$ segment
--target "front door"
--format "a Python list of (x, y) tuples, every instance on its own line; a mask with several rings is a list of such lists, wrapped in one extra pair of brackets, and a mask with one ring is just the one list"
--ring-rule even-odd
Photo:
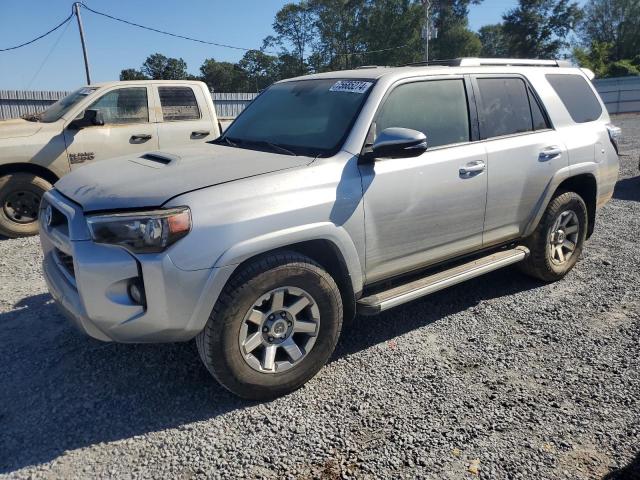
[(486, 151), (481, 143), (472, 143), (472, 132), (465, 79), (449, 78), (403, 83), (394, 87), (385, 100), (375, 119), (374, 128), (377, 134), (386, 128), (401, 127), (422, 131), (427, 137), (429, 149), (419, 157), (378, 159), (372, 163), (361, 165), (366, 223), (366, 268), (367, 282), (373, 282), (447, 259), (481, 247), (487, 190)]
[[(149, 103), (150, 96), (149, 87), (123, 87), (115, 88), (105, 93), (87, 108), (100, 111), (104, 120), (104, 125), (98, 126), (91, 126), (78, 130), (65, 128), (64, 134), (69, 162), (72, 169), (96, 161), (131, 154), (155, 150), (159, 149), (157, 127), (150, 115), (152, 109)], [(85, 113), (81, 112), (80, 117)]]

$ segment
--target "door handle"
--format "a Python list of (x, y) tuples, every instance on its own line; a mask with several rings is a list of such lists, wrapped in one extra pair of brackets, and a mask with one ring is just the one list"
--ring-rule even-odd
[(481, 161), (474, 161), (467, 164), (459, 169), (459, 175), (462, 177), (467, 178), (480, 173), (484, 171), (486, 167), (485, 162)]
[(555, 146), (545, 147), (540, 153), (539, 156), (539, 161), (547, 161), (552, 159), (561, 157), (562, 151), (561, 147)]
[(210, 131), (200, 130), (198, 131), (193, 131), (191, 134), (192, 137), (201, 137), (208, 136), (210, 133)]
[(149, 134), (135, 134), (130, 137), (131, 141), (138, 142), (144, 142), (150, 140), (153, 136)]

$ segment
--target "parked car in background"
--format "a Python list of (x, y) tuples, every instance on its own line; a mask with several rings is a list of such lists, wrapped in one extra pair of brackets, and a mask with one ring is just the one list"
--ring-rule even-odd
[(0, 235), (12, 237), (36, 234), (38, 230), (37, 215), (41, 196), (60, 178), (76, 168), (105, 159), (153, 150), (196, 144), (219, 137), (220, 129), (212, 99), (206, 84), (195, 81), (166, 81), (150, 80), (111, 82), (82, 87), (40, 113), (0, 122)]
[(584, 72), (555, 61), (462, 59), (437, 66), (363, 69), (324, 73), (277, 82), (254, 100), (213, 144), (129, 156), (85, 167), (63, 178), (42, 199), (41, 232), (45, 276), (52, 296), (75, 325), (90, 336), (104, 341), (135, 342), (196, 341), (203, 363), (220, 383), (241, 397), (264, 399), (288, 393), (308, 381), (330, 358), (344, 323), (357, 312), (374, 314), (507, 265), (517, 264), (528, 274), (547, 282), (559, 280), (572, 269), (595, 226), (597, 208), (610, 200), (618, 175), (617, 143), (620, 130), (612, 125), (604, 105)]

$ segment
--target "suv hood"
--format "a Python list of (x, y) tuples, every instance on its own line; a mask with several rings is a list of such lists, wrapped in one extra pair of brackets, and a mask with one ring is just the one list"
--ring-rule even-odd
[(309, 157), (287, 155), (209, 144), (200, 145), (103, 160), (94, 164), (84, 166), (65, 176), (55, 184), (55, 188), (61, 193), (82, 206), (85, 212), (131, 208), (158, 207), (170, 199), (181, 194), (202, 188), (245, 178), (309, 164), (313, 159)]
[(42, 128), (42, 124), (38, 122), (32, 122), (19, 118), (17, 119), (13, 119), (0, 121), (0, 139), (14, 138), (31, 136), (37, 133)]

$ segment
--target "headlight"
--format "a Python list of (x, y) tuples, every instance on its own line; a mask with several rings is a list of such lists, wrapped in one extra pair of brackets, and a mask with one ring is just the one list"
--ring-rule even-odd
[(103, 215), (96, 215), (87, 217), (87, 221), (93, 240), (98, 243), (120, 245), (135, 253), (156, 253), (162, 251), (175, 242), (189, 233), (191, 226), (191, 217), (189, 207), (179, 207), (170, 209), (141, 212), (131, 212)]

